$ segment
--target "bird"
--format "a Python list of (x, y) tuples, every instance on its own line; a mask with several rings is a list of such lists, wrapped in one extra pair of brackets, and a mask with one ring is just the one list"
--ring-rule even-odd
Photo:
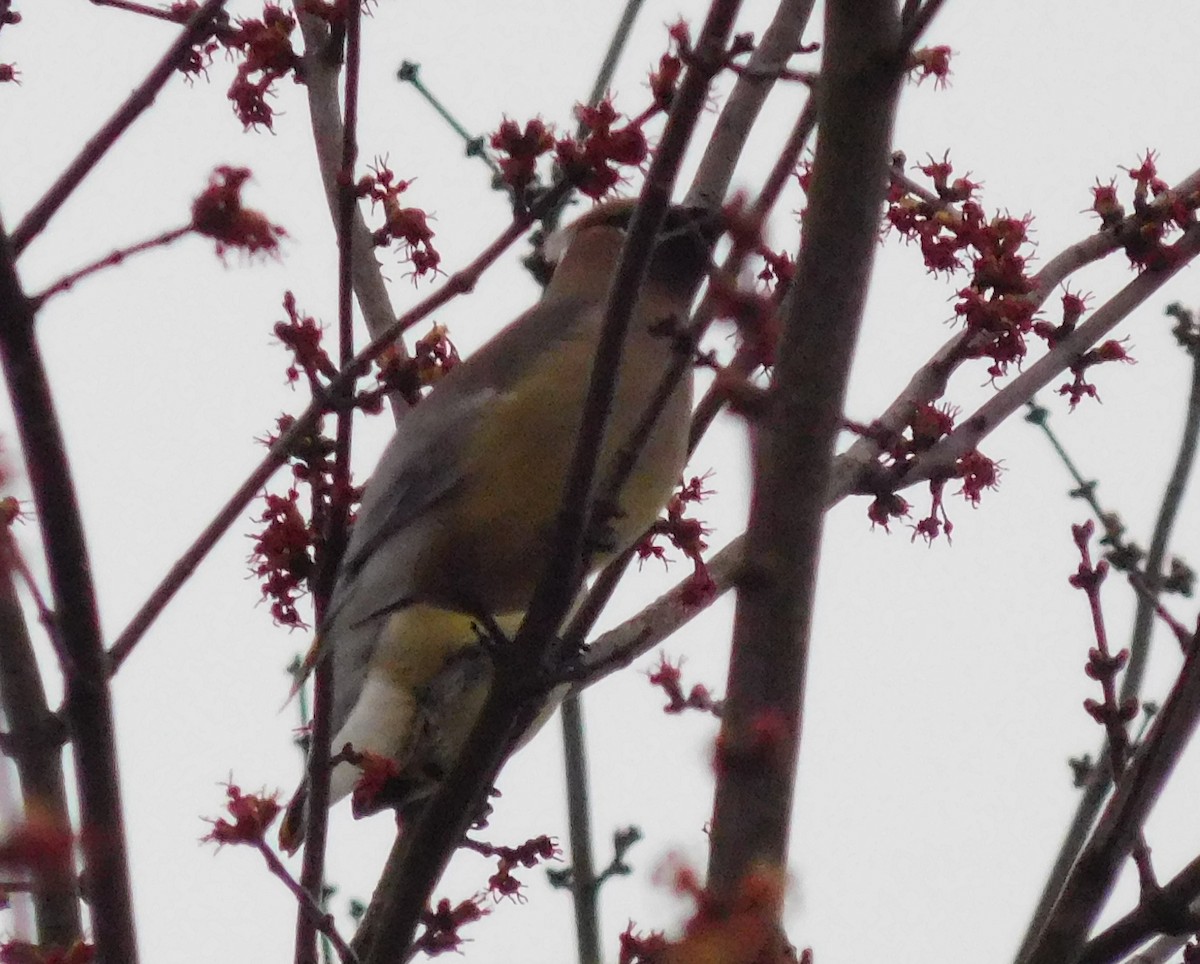
[[(620, 199), (601, 203), (549, 237), (543, 250), (554, 269), (539, 301), (439, 380), (427, 397), (404, 414), (367, 484), (314, 645), (315, 658), (333, 662), (332, 747), (335, 754), (346, 745), (395, 761), (405, 800), (419, 801), (452, 765), (486, 699), (491, 657), (480, 647), (481, 624), (511, 636), (518, 628), (542, 574), (578, 433), (613, 276), (637, 201)], [(679, 352), (692, 349), (679, 335), (721, 230), (719, 211), (672, 204), (659, 229), (627, 333), (596, 477), (603, 481)], [(589, 571), (637, 541), (665, 506), (685, 466), (692, 397), (691, 366), (671, 392), (604, 522), (604, 546), (588, 556)], [(307, 790), (304, 781), (285, 810), (279, 841), (291, 853), (303, 842)], [(351, 794), (360, 769), (342, 760), (330, 774), (330, 804)], [(522, 739), (553, 712), (554, 700)]]

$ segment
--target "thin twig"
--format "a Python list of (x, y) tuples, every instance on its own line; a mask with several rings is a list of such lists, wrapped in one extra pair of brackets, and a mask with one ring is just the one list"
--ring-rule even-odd
[[(598, 899), (599, 884), (594, 869), (586, 738), (581, 694), (569, 693), (563, 700), (560, 715), (564, 752), (565, 787), (567, 799), (567, 817), (572, 867), (570, 890), (575, 919), (579, 964), (600, 964), (601, 950)], [(610, 41), (588, 98), (588, 106), (594, 106), (605, 96), (644, 0), (627, 0), (621, 17)], [(543, 228), (552, 231), (564, 205), (559, 205), (544, 219)], [(581, 119), (575, 136), (581, 140), (587, 133), (585, 124)]]
[(52, 296), (70, 289), (83, 278), (106, 268), (119, 265), (132, 256), (159, 247), (168, 245), (192, 231), (192, 227), (188, 225), (163, 232), (152, 238), (118, 249), (103, 257), (61, 278), (39, 293), (30, 297), (36, 311)]
[(1090, 931), (1106, 902), (1121, 866), (1200, 720), (1200, 647), (1194, 632), (1191, 648), (1170, 692), (1101, 817), (1092, 836), (1080, 854), (1045, 925), (1023, 960), (1026, 964), (1063, 964), (1076, 960)]
[(944, 3), (944, 0), (926, 0), (919, 7), (912, 11), (911, 17), (904, 19), (900, 44), (901, 50), (906, 52), (910, 51), (920, 39)]
[[(1200, 353), (1193, 353), (1192, 379), (1184, 430), (1171, 476), (1162, 500), (1145, 563), (1148, 593), (1139, 593), (1129, 648), (1130, 658), (1122, 681), (1119, 702), (1138, 697), (1151, 642), (1158, 593), (1169, 540), (1195, 458), (1197, 438), (1200, 433)], [(1035, 908), (1016, 956), (1017, 961), (1023, 958), (1040, 932), (1112, 786), (1111, 770), (1101, 764), (1093, 768)], [(1043, 416), (1036, 422), (1051, 441), (1100, 521), (1104, 515), (1093, 492), (1051, 431)], [(1095, 757), (1103, 761), (1108, 754), (1107, 740)]]
[[(343, 192), (339, 179), (344, 138), (338, 95), (339, 65), (326, 55), (329, 33), (325, 23), (303, 10), (303, 0), (293, 0), (304, 41), (305, 48), (302, 74), (307, 92), (314, 146), (331, 218), (337, 225)], [(375, 256), (372, 235), (359, 208), (355, 204), (351, 233), (353, 241), (353, 288), (370, 337), (378, 338), (393, 325), (396, 315), (391, 303), (379, 261)], [(398, 417), (405, 407), (402, 401), (388, 395), (394, 412)], [(396, 343), (396, 349), (404, 354), (404, 343)]]
[[(1170, 928), (1194, 934), (1198, 923), (1193, 903), (1200, 895), (1200, 858), (1196, 858), (1161, 888), (1161, 892), (1149, 899), (1144, 898), (1136, 908), (1087, 942), (1076, 964), (1112, 964), (1123, 959), (1148, 939)], [(1180, 945), (1186, 942), (1186, 937), (1180, 937)]]
[(329, 939), (344, 964), (358, 964), (359, 958), (338, 932), (331, 915), (325, 912), (312, 896), (299, 884), (279, 858), (264, 840), (258, 840), (255, 845), (273, 874), (285, 884), (297, 900), (302, 912), (308, 916), (318, 931)]
[[(6, 734), (17, 769), (27, 811), (35, 807), (54, 826), (69, 828), (70, 823), (62, 749), (65, 735), (62, 722), (50, 711), (28, 628), (12, 574), (25, 566), (14, 562), (19, 551), (10, 532), (4, 531), (0, 551), (0, 702), (10, 732)], [(83, 935), (73, 855), (48, 847), (32, 871), (34, 880), (31, 886), (40, 944), (69, 947)], [(13, 889), (0, 884), (0, 891)]]
[(227, 0), (207, 0), (190, 19), (178, 38), (174, 41), (146, 78), (129, 96), (106, 123), (85, 144), (82, 150), (18, 224), (11, 235), (10, 242), (15, 257), (20, 255), (29, 242), (41, 232), (52, 217), (125, 131), (154, 101), (158, 93), (179, 67), (187, 51), (211, 30), (213, 20)]
[[(354, 361), (353, 288), (356, 199), (352, 186), (357, 155), (358, 107), (361, 58), (361, 4), (353, 3), (347, 9), (345, 24), (345, 97), (338, 208), (336, 221), (338, 248), (338, 332), (339, 368), (346, 369)], [(300, 884), (315, 905), (320, 903), (323, 885), (328, 818), (334, 675), (333, 659), (322, 660), (314, 673), (313, 713), (306, 782), (307, 805), (304, 848)], [(321, 624), (347, 538), (350, 514), (352, 428), (355, 414), (352, 407), (340, 405), (338, 409), (333, 469), (327, 517), (314, 596), (318, 602), (317, 623)], [(301, 907), (297, 916), (295, 964), (317, 964), (317, 921)]]
[(178, 18), (168, 9), (135, 2), (131, 0), (89, 0), (93, 5), (118, 9), (157, 19), (163, 20), (172, 23), (179, 23)]
[(780, 4), (723, 106), (684, 203), (713, 207), (720, 204), (726, 195), (732, 176), (750, 133), (777, 79), (797, 50), (814, 6), (814, 0), (785, 0)]
[(580, 693), (570, 693), (560, 707), (564, 737), (565, 772), (568, 802), (568, 822), (571, 867), (568, 885), (573, 904), (579, 964), (598, 964), (602, 961), (598, 908), (599, 881), (596, 874), (592, 846), (592, 832), (588, 784), (586, 744), (582, 737), (585, 731)]

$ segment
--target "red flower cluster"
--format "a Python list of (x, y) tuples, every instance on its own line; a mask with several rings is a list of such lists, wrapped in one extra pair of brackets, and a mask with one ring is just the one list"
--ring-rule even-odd
[(621, 116), (606, 98), (593, 107), (577, 106), (576, 115), (588, 131), (582, 142), (568, 137), (559, 140), (555, 146), (556, 160), (566, 179), (586, 195), (598, 201), (623, 180), (620, 167), (639, 167), (648, 157), (649, 147), (641, 126), (652, 114), (647, 112), (639, 118), (620, 126), (615, 126)]
[(524, 899), (520, 892), (523, 883), (513, 876), (511, 871), (520, 866), (532, 868), (543, 861), (562, 858), (556, 839), (545, 834), (531, 839), (516, 847), (489, 844), (478, 841), (470, 840), (466, 843), (471, 849), (487, 857), (496, 857), (498, 861), (497, 871), (489, 878), (488, 889), (496, 900), (507, 897), (519, 901)]
[(947, 46), (935, 46), (913, 50), (909, 56), (908, 71), (916, 78), (918, 85), (929, 77), (934, 77), (935, 87), (946, 87), (950, 73), (950, 62), (954, 52)]
[[(902, 477), (909, 464), (950, 433), (954, 426), (956, 411), (948, 405), (938, 406), (927, 402), (914, 411), (906, 428), (899, 434), (885, 432), (877, 426), (847, 423), (849, 429), (876, 442), (880, 446), (887, 461), (878, 479), (878, 492), (868, 508), (868, 517), (873, 525), (880, 525), (886, 530), (893, 519), (908, 517), (911, 505), (893, 490), (890, 480)], [(977, 450), (971, 450), (955, 462), (953, 470), (930, 481), (931, 505), (928, 514), (914, 525), (914, 540), (918, 535), (930, 541), (944, 532), (949, 539), (953, 526), (944, 509), (943, 498), (946, 482), (959, 479), (964, 487), (957, 493), (976, 506), (985, 488), (995, 488), (998, 482), (999, 466)]]
[(210, 179), (208, 187), (193, 201), (191, 229), (198, 233), (213, 238), (216, 242), (217, 255), (223, 256), (228, 248), (240, 249), (251, 255), (261, 253), (277, 253), (280, 238), (286, 236), (284, 228), (271, 224), (263, 213), (243, 207), (240, 191), (252, 174), (248, 169), (222, 166), (216, 169)]
[(414, 943), (414, 949), (433, 956), (449, 951), (459, 951), (462, 939), (457, 930), (463, 925), (476, 921), (489, 912), (481, 906), (479, 898), (465, 900), (452, 907), (448, 899), (442, 898), (438, 903), (436, 909), (423, 911), (421, 919), (426, 928)]
[(245, 844), (258, 845), (264, 842), (266, 832), (275, 819), (281, 809), (275, 795), (264, 795), (244, 794), (238, 786), (229, 783), (227, 787), (227, 809), (233, 821), (222, 818), (211, 819), (212, 830), (202, 839), (206, 842), (214, 842), (221, 846), (228, 844)]
[(264, 511), (255, 521), (264, 526), (255, 538), (250, 560), (252, 572), (261, 579), (262, 598), (271, 600), (271, 617), (278, 623), (294, 629), (306, 626), (297, 608), (297, 603), (307, 592), (307, 581), (312, 576), (314, 567), (313, 556), (316, 534), (298, 507), (299, 492), (293, 487), (284, 496), (268, 493), (263, 496)]
[(402, 246), (405, 261), (412, 265), (412, 278), (440, 273), (440, 254), (431, 243), (435, 233), (429, 225), (429, 215), (421, 208), (402, 206), (398, 198), (412, 184), (410, 180), (398, 179), (384, 161), (378, 161), (370, 174), (359, 179), (355, 186), (356, 197), (371, 199), (372, 203), (381, 205), (384, 213), (384, 225), (373, 234), (374, 245), (382, 247), (396, 241)]
[[(246, 129), (261, 126), (272, 130), (275, 113), (266, 100), (273, 95), (276, 82), (291, 74), (298, 83), (297, 71), (302, 59), (291, 40), (297, 21), (279, 5), (267, 2), (260, 18), (240, 18), (230, 25), (226, 18), (215, 24), (212, 35), (193, 47), (178, 68), (189, 78), (206, 73), (214, 53), (222, 47), (239, 62), (234, 79), (227, 92), (235, 113)], [(304, 12), (323, 20), (332, 26), (344, 22), (348, 4), (358, 0), (306, 0), (302, 5)], [(196, 0), (181, 0), (170, 7), (170, 15), (176, 22), (186, 23), (200, 7)]]
[(501, 155), (498, 160), (503, 181), (520, 197), (536, 182), (538, 159), (553, 149), (555, 145), (552, 127), (537, 117), (526, 122), (523, 130), (516, 121), (505, 118), (498, 129), (489, 138), (490, 147)]
[(283, 305), (289, 320), (277, 322), (274, 328), (275, 335), (292, 354), (294, 361), (286, 370), (287, 379), (291, 383), (298, 381), (303, 371), (314, 389), (320, 385), (319, 376), (334, 377), (337, 373), (336, 367), (322, 346), (323, 329), (313, 317), (299, 312), (294, 295), (290, 290), (284, 294)]
[(553, 126), (536, 117), (523, 126), (507, 117), (489, 139), (490, 146), (498, 155), (501, 178), (517, 198), (523, 198), (537, 182), (538, 159), (553, 152), (555, 161), (564, 178), (584, 194), (596, 200), (601, 199), (623, 180), (622, 167), (638, 167), (646, 161), (651, 151), (643, 128), (648, 120), (669, 110), (682, 73), (683, 57), (691, 47), (686, 24), (681, 21), (669, 29), (670, 39), (680, 53), (665, 53), (648, 79), (653, 102), (638, 116), (621, 123), (622, 116), (607, 97), (593, 106), (577, 105), (575, 114), (587, 131), (582, 139), (566, 136), (556, 139)]
[(236, 20), (236, 27), (218, 36), (225, 49), (239, 53), (242, 59), (227, 94), (239, 119), (246, 128), (262, 126), (272, 130), (274, 112), (267, 102), (267, 96), (272, 93), (272, 85), (295, 70), (300, 62), (300, 56), (292, 45), (291, 36), (297, 21), (277, 5), (269, 3), (264, 6), (261, 19), (249, 18)]
[(673, 665), (663, 654), (657, 669), (648, 675), (650, 683), (662, 689), (669, 701), (663, 709), (665, 713), (676, 714), (686, 709), (697, 709), (720, 717), (723, 701), (713, 699), (709, 689), (702, 684), (695, 684), (688, 694), (684, 695), (682, 683), (681, 663)]
[(1092, 210), (1101, 220), (1102, 229), (1114, 232), (1131, 263), (1138, 270), (1166, 270), (1179, 262), (1177, 243), (1168, 243), (1167, 238), (1174, 231), (1184, 229), (1195, 223), (1200, 196), (1195, 193), (1187, 197), (1177, 196), (1157, 174), (1155, 152), (1147, 150), (1137, 167), (1125, 170), (1135, 184), (1132, 217), (1127, 217), (1126, 210), (1119, 200), (1115, 180), (1105, 184), (1098, 183), (1092, 189), (1093, 199)]
[(711, 531), (698, 520), (686, 517), (687, 505), (697, 503), (713, 493), (704, 487), (708, 474), (681, 483), (678, 490), (667, 505), (667, 517), (657, 521), (649, 533), (635, 548), (639, 560), (654, 558), (667, 562), (665, 548), (655, 542), (656, 536), (663, 535), (692, 562), (694, 567), (692, 579), (684, 591), (684, 601), (690, 605), (702, 605), (713, 597), (717, 589), (702, 556), (707, 544), (703, 538)]
[(1034, 285), (1028, 273), (1025, 249), (1031, 217), (997, 216), (989, 220), (974, 196), (980, 186), (965, 176), (951, 180), (952, 166), (945, 157), (941, 162), (932, 161), (918, 169), (933, 182), (936, 200), (920, 199), (894, 184), (886, 217), (889, 224), (909, 240), (917, 240), (929, 271), (953, 273), (964, 269), (964, 259), (969, 259), (972, 276), (968, 286), (959, 291), (955, 312), (974, 336), (966, 345), (967, 356), (990, 358), (989, 376), (996, 379), (1006, 374), (1009, 364), (1022, 362), (1027, 352), (1025, 337), (1033, 328), (1035, 308), (1028, 296)]

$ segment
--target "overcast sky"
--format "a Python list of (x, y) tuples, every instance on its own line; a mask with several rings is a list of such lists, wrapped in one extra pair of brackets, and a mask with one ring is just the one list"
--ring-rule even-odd
[[(1082, 672), (1091, 638), (1085, 601), (1065, 581), (1078, 563), (1068, 526), (1086, 517), (1060, 465), (1029, 426), (1014, 420), (982, 446), (1006, 471), (976, 511), (953, 499), (954, 545), (914, 543), (905, 527), (871, 531), (862, 500), (841, 504), (828, 517), (793, 833), (788, 934), (827, 963), (1010, 959), (1075, 802), (1066, 757), (1094, 751), (1101, 735), (1080, 704), (1099, 690)], [(190, 203), (216, 164), (248, 165), (256, 175), (245, 197), (289, 231), (279, 261), (217, 260), (209, 244), (193, 238), (87, 281), (49, 304), (39, 321), (84, 509), (106, 634), (115, 636), (175, 558), (262, 455), (254, 439), (307, 400), (284, 383), (287, 358), (270, 334), (285, 290), (327, 323), (336, 319), (335, 245), (315, 167), (302, 88), (282, 85), (274, 133), (243, 133), (224, 96), (233, 68), (218, 58), (209, 83), (174, 80), (20, 261), (28, 290), (37, 290), (77, 265), (189, 219)], [(252, 852), (198, 843), (223, 801), (222, 781), (290, 792), (300, 773), (285, 667), (309, 638), (273, 627), (246, 567), (248, 518), (224, 539), (118, 675), (115, 696), (141, 945), (145, 962), (291, 960), (293, 901)], [(1200, 165), (1195, 5), (1181, 0), (1014, 0), (1000, 5), (951, 0), (927, 37), (956, 50), (949, 88), (909, 86), (902, 101), (895, 143), (913, 162), (949, 151), (958, 171), (982, 182), (985, 208), (1031, 215), (1041, 260), (1095, 231), (1089, 189), (1155, 148), (1162, 176), (1173, 183)], [(425, 81), (473, 132), (536, 115), (570, 128), (572, 102), (585, 97), (621, 5), (525, 0), (404, 4), (382, 0), (364, 27), (361, 150), (414, 181), (406, 200), (431, 212), (446, 270), (462, 266), (509, 221), (505, 200), (427, 104), (393, 78), (401, 60), (419, 61)], [(605, 886), (602, 911), (609, 950), (630, 918), (642, 929), (678, 927), (689, 910), (655, 881), (671, 854), (703, 867), (714, 720), (666, 716), (644, 673), (652, 658), (597, 687), (586, 697), (599, 861), (607, 859), (610, 830), (636, 823), (647, 837), (629, 856), (635, 874)], [(168, 46), (175, 28), (84, 3), (16, 1), (25, 22), (0, 34), (0, 61), (17, 61), (23, 86), (0, 87), (0, 215), (10, 228)], [(1096, 371), (1102, 403), (1043, 400), (1076, 459), (1144, 545), (1175, 452), (1190, 364), (1174, 346), (1161, 308), (1173, 299), (1200, 306), (1191, 268), (1119, 329), (1139, 364)], [(848, 403), (848, 416), (869, 422), (952, 330), (952, 283), (926, 277), (917, 253), (892, 239), (882, 244)], [(468, 932), (467, 960), (569, 961), (574, 938), (566, 893), (549, 890), (541, 868), (527, 872), (528, 904), (503, 904)], [(557, 722), (504, 770), (489, 840), (512, 844), (543, 832), (566, 838)], [(466, 297), (436, 314), (465, 354), (537, 298), (515, 249)], [(704, 510), (717, 548), (741, 531), (747, 490), (743, 425), (729, 417), (718, 423), (689, 471), (713, 470), (718, 497)], [(329, 873), (343, 898), (368, 896), (391, 839), (387, 817), (354, 823), (342, 807), (335, 814)], [(1200, 763), (1191, 753), (1147, 829), (1164, 880), (1200, 850), (1195, 810)], [(648, 0), (613, 88), (619, 108), (641, 109), (644, 77), (665, 46), (665, 25), (681, 14), (699, 24), (702, 2)], [(692, 681), (723, 691), (732, 601), (726, 598), (664, 646)], [(804, 98), (790, 86), (775, 95), (735, 184), (755, 187)], [(458, 901), (483, 887), (492, 865), (469, 853), (457, 860), (437, 892)], [(1101, 302), (1133, 276), (1118, 256), (1072, 282)], [(665, 574), (648, 564), (607, 622), (683, 577), (683, 562)], [(1128, 589), (1112, 579), (1104, 595), (1114, 638), (1123, 639), (1132, 605)], [(950, 400), (968, 410), (994, 390), (974, 368), (952, 382)], [(357, 474), (365, 478), (389, 430), (379, 418), (359, 434)], [(429, 290), (396, 261), (389, 272), (393, 302), (402, 309)], [(1155, 655), (1146, 695), (1161, 696), (1179, 662), (1168, 643)], [(1195, 499), (1180, 516), (1178, 551), (1197, 562)], [(795, 246), (793, 190), (772, 228), (779, 246)], [(739, 29), (761, 33), (773, 4), (747, 1)], [(254, 15), (253, 3), (231, 2), (233, 13)], [(35, 526), (19, 533), (32, 556)], [(28, 495), (20, 473), (10, 491)]]

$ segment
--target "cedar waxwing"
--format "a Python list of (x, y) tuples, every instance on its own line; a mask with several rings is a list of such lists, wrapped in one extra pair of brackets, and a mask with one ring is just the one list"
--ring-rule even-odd
[[(490, 669), (476, 626), (489, 619), (507, 634), (515, 633), (542, 573), (578, 431), (610, 283), (636, 203), (624, 199), (599, 205), (547, 242), (549, 260), (560, 258), (541, 300), (440, 380), (428, 397), (404, 415), (367, 486), (315, 646), (319, 656), (333, 659), (332, 749), (338, 753), (346, 744), (397, 760), (405, 796), (418, 801), (452, 764), (485, 700)], [(600, 486), (681, 346), (674, 326), (684, 324), (719, 230), (717, 214), (700, 208), (672, 207), (664, 220), (627, 336), (597, 475)], [(618, 499), (619, 510), (605, 523), (612, 542), (589, 560), (592, 569), (639, 538), (664, 507), (684, 468), (692, 392), (690, 372), (674, 390)], [(280, 836), (285, 849), (294, 850), (304, 838), (304, 784), (288, 806)], [(331, 773), (331, 804), (350, 793), (359, 777), (359, 769), (343, 761)]]

